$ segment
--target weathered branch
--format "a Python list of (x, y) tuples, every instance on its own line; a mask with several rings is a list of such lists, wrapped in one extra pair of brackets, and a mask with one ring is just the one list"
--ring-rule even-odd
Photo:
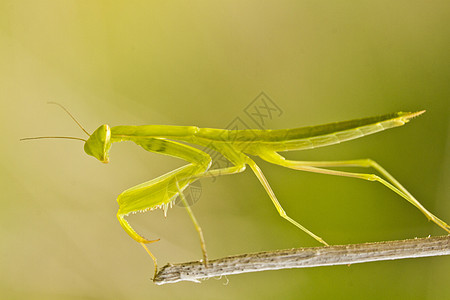
[(450, 255), (450, 235), (444, 236), (395, 241), (321, 247), (291, 249), (232, 256), (209, 261), (206, 269), (201, 261), (176, 264), (169, 264), (163, 267), (157, 274), (154, 281), (158, 285), (183, 281), (193, 281), (197, 282), (201, 279), (219, 276), (280, 269), (353, 264), (375, 261), (445, 255)]

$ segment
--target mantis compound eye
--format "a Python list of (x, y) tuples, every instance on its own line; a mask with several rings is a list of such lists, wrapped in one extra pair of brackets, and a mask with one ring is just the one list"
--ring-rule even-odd
[(84, 146), (84, 150), (87, 154), (92, 156), (96, 158), (100, 161), (104, 163), (109, 163), (109, 157), (108, 153), (111, 146), (111, 131), (108, 125), (104, 124), (94, 131), (86, 142)]

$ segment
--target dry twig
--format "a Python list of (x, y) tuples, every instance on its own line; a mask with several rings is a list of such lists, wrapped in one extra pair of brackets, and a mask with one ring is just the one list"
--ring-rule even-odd
[(444, 236), (395, 241), (322, 247), (290, 249), (232, 256), (209, 261), (206, 269), (201, 261), (166, 265), (157, 274), (154, 281), (158, 285), (183, 281), (193, 281), (197, 282), (201, 279), (219, 276), (261, 271), (322, 266), (351, 264), (375, 261), (445, 255), (450, 255), (450, 235)]

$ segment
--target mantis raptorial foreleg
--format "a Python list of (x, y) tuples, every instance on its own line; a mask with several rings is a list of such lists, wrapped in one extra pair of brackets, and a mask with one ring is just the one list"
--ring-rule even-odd
[[(231, 167), (212, 170), (208, 172), (211, 162), (211, 158), (207, 153), (187, 145), (164, 139), (149, 138), (145, 139), (136, 139), (135, 142), (146, 150), (172, 156), (183, 159), (192, 163), (146, 183), (141, 184), (122, 193), (118, 199), (120, 205), (123, 199), (130, 193), (131, 201), (143, 203), (147, 207), (139, 210), (153, 209), (156, 206), (162, 206), (166, 210), (169, 203), (171, 202), (179, 195), (181, 200), (184, 204), (193, 223), (199, 235), (205, 266), (207, 263), (207, 256), (206, 247), (202, 231), (191, 209), (187, 204), (182, 192), (189, 184), (202, 177), (212, 177), (239, 173), (245, 170), (245, 165), (237, 158), (238, 154), (230, 151), (225, 151), (224, 155), (233, 159), (232, 163), (237, 164)], [(128, 232), (135, 240), (137, 233), (130, 233), (131, 228), (122, 217), (119, 220), (125, 229), (124, 225), (128, 225)], [(145, 245), (146, 241), (140, 241), (156, 264), (154, 257)], [(121, 206), (119, 211), (125, 210), (127, 206)], [(165, 191), (164, 195), (159, 195), (161, 190)], [(140, 196), (134, 192), (139, 189)], [(149, 207), (150, 203), (154, 203), (152, 207)], [(158, 203), (154, 202), (159, 199)]]
[[(343, 161), (300, 161), (287, 160), (282, 156), (274, 152), (266, 152), (268, 153), (261, 154), (260, 157), (270, 162), (286, 167), (297, 170), (333, 175), (349, 177), (362, 179), (370, 181), (375, 181), (380, 183), (392, 190), (417, 208), (429, 219), (445, 230), (450, 233), (450, 226), (423, 207), (423, 205), (410, 194), (396, 179), (377, 163), (370, 159), (345, 160)], [(324, 169), (324, 167), (371, 167), (387, 179), (384, 179), (377, 175), (369, 173), (359, 173)]]
[[(156, 258), (148, 248), (145, 243), (141, 242), (140, 243), (148, 254), (152, 259), (154, 264), (154, 274), (153, 278), (155, 278), (158, 272), (157, 260)], [(159, 241), (159, 239), (157, 240), (153, 240), (155, 241)]]
[[(142, 245), (154, 262), (155, 276), (158, 270), (157, 261), (155, 257), (148, 248), (146, 244), (158, 241), (160, 239), (152, 240), (148, 240), (137, 233), (127, 221), (124, 217), (131, 213), (141, 212), (158, 208), (164, 209), (165, 215), (171, 202), (174, 200), (178, 193), (178, 189), (175, 184), (177, 175), (181, 176), (192, 173), (190, 172), (195, 166), (190, 164), (177, 169), (164, 175), (125, 191), (118, 197), (119, 209), (117, 215), (119, 222), (122, 227), (131, 237)], [(183, 188), (189, 184), (183, 181)]]
[(276, 208), (281, 217), (282, 217), (312, 237), (324, 245), (328, 246), (328, 244), (320, 237), (316, 235), (294, 220), (288, 216), (277, 199), (267, 180), (263, 174), (261, 170), (254, 161), (249, 161), (249, 165), (265, 189)]
[[(156, 259), (145, 245), (147, 243), (153, 242), (158, 240), (148, 240), (139, 235), (124, 218), (128, 214), (137, 212), (141, 212), (158, 208), (163, 208), (165, 215), (168, 208), (184, 188), (197, 179), (197, 175), (202, 174), (210, 168), (211, 158), (207, 153), (197, 149), (180, 143), (162, 139), (136, 139), (134, 141), (148, 151), (155, 152), (177, 157), (191, 162), (189, 164), (167, 173), (159, 177), (131, 188), (125, 191), (118, 197), (119, 209), (117, 216), (121, 225), (130, 236), (141, 244), (154, 261), (156, 271), (157, 267)], [(195, 226), (199, 225), (194, 222)]]

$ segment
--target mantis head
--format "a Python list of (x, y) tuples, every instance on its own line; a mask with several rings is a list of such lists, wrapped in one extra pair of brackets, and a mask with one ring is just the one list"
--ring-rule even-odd
[(48, 139), (51, 138), (80, 140), (85, 142), (84, 146), (84, 150), (87, 154), (92, 156), (96, 158), (100, 161), (104, 163), (109, 163), (109, 150), (111, 146), (111, 131), (110, 127), (106, 124), (102, 125), (91, 134), (88, 133), (83, 127), (65, 107), (58, 103), (54, 102), (48, 102), (49, 104), (53, 104), (57, 105), (63, 109), (89, 137), (90, 138), (86, 139), (76, 137), (60, 136), (50, 136), (36, 137), (24, 138), (20, 139), (21, 141), (26, 140)]
[(111, 146), (111, 131), (109, 125), (103, 124), (93, 132), (85, 143), (84, 146), (84, 150), (87, 154), (92, 156), (96, 158), (100, 161), (104, 163), (109, 163), (109, 150)]

